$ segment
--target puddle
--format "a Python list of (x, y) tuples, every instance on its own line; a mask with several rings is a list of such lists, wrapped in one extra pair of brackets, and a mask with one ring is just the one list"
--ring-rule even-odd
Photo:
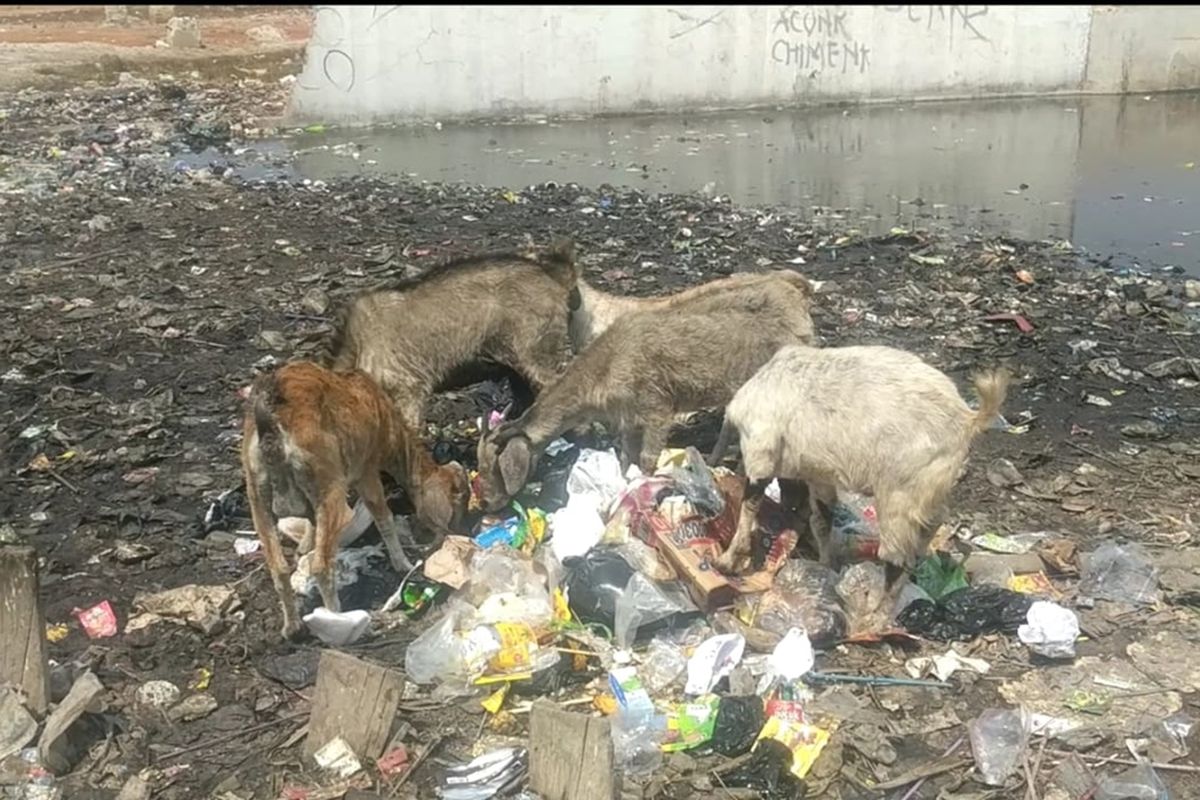
[(345, 130), (302, 136), (266, 145), (290, 148), (296, 155), (292, 167), (307, 178), (322, 179), (356, 174), (409, 175), (419, 179), (517, 188), (549, 180), (592, 186), (607, 183), (657, 192), (713, 191), (741, 204), (784, 205), (807, 210), (815, 216), (843, 210), (875, 234), (897, 225), (939, 225), (1024, 238), (1063, 237), (1117, 266), (1172, 267), (1200, 276), (1200, 94), (1139, 97), (970, 102), (703, 115), (677, 115), (557, 123)]

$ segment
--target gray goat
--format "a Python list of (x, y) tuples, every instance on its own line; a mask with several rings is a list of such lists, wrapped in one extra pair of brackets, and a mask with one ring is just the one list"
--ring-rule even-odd
[(611, 424), (620, 432), (624, 462), (635, 459), (646, 469), (651, 468), (666, 442), (674, 417), (680, 413), (724, 406), (737, 389), (783, 345), (810, 342), (813, 335), (807, 292), (784, 281), (766, 282), (724, 295), (717, 303), (721, 311), (707, 307), (697, 310), (687, 303), (673, 304), (662, 310), (632, 312), (619, 318), (568, 366), (562, 377), (545, 389), (524, 416), (484, 433), (477, 447), (484, 507), (497, 511), (525, 485), (544, 446), (564, 431), (597, 419)]

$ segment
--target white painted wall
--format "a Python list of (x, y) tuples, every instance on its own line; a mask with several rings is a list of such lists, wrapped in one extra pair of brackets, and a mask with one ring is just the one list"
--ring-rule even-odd
[[(294, 90), (292, 111), (298, 118), (345, 122), (400, 121), (549, 114), (589, 114), (660, 110), (727, 108), (840, 100), (859, 101), (1071, 92), (1085, 87), (1093, 6), (919, 6), (319, 6), (305, 67)], [(1200, 24), (1200, 10), (1178, 11)], [(1133, 23), (1117, 21), (1109, 26), (1123, 30)]]

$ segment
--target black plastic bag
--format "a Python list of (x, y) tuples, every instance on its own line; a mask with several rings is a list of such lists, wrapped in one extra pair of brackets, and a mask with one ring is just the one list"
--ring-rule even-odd
[(711, 746), (714, 751), (727, 757), (737, 757), (749, 751), (753, 746), (766, 721), (766, 717), (762, 699), (756, 695), (722, 697), (720, 701), (714, 727)]
[(747, 762), (721, 776), (721, 782), (725, 787), (748, 788), (760, 791), (767, 800), (802, 800), (806, 795), (806, 786), (791, 773), (792, 754), (784, 744), (771, 739), (762, 741)]
[(595, 547), (582, 557), (565, 559), (564, 564), (566, 571), (565, 584), (570, 609), (583, 623), (599, 623), (612, 630), (615, 625), (616, 604), (634, 574), (634, 570), (625, 559), (611, 549)]
[(1035, 600), (1031, 596), (994, 586), (975, 586), (959, 590), (945, 596), (937, 604), (924, 600), (913, 601), (898, 617), (898, 621), (908, 632), (939, 641), (966, 641), (981, 635), (996, 633), (1013, 634), (1026, 620), (1028, 611)]

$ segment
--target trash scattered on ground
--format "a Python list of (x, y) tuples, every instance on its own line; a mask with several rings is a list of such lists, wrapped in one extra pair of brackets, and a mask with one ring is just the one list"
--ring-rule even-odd
[(1027, 613), (1027, 622), (1018, 628), (1018, 637), (1034, 652), (1049, 658), (1073, 658), (1075, 654), (1075, 643), (1080, 633), (1078, 619), (1075, 613), (1054, 603), (1036, 600), (1030, 607)]
[(523, 782), (528, 770), (528, 754), (524, 748), (506, 748), (482, 755), (467, 763), (445, 769), (437, 789), (437, 796), (443, 800), (484, 800), (509, 793)]
[(1148, 560), (1140, 547), (1134, 544), (1124, 545), (1108, 542), (1093, 551), (1080, 555), (1081, 578), (1079, 590), (1082, 594), (1100, 599), (1133, 604), (1153, 604), (1159, 600), (1158, 581), (1158, 570)]
[(1028, 744), (1029, 732), (1029, 720), (1024, 708), (1011, 709), (988, 709), (968, 725), (970, 741), (977, 769), (985, 784), (1001, 787), (1023, 762)]
[(206, 634), (212, 634), (224, 624), (224, 615), (235, 608), (238, 603), (237, 596), (233, 589), (225, 586), (208, 586), (190, 585), (151, 594), (139, 594), (134, 599), (134, 605), (141, 613), (127, 623), (127, 630), (140, 628), (159, 620), (167, 620), (182, 624), (190, 624)]
[(73, 612), (90, 639), (114, 637), (118, 631), (116, 616), (109, 601), (105, 600), (86, 610), (77, 609)]
[(333, 612), (324, 607), (319, 607), (301, 619), (312, 633), (325, 644), (336, 647), (341, 647), (357, 641), (370, 627), (371, 619), (370, 614), (362, 609), (346, 612)]

